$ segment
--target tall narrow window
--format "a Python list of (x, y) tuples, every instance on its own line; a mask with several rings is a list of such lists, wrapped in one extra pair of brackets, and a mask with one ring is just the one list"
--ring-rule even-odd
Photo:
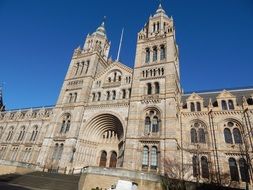
[(88, 60), (87, 62), (85, 74), (89, 73), (88, 72), (90, 61)]
[(201, 111), (201, 106), (200, 102), (198, 102), (196, 103), (197, 107), (197, 111)]
[(69, 103), (71, 103), (73, 98), (72, 93), (70, 93), (69, 96)]
[(230, 144), (234, 144), (233, 143), (232, 135), (230, 129), (226, 128), (224, 130), (224, 134), (225, 142)]
[(69, 131), (70, 127), (70, 120), (68, 120), (66, 124), (65, 134), (66, 133)]
[(159, 131), (158, 118), (155, 116), (154, 115), (152, 122), (152, 131), (153, 133), (157, 133)]
[(197, 143), (198, 142), (197, 139), (197, 134), (196, 129), (192, 128), (191, 131), (191, 142), (193, 143)]
[(3, 127), (0, 127), (0, 140), (3, 134)]
[(155, 94), (159, 94), (160, 92), (160, 86), (158, 82), (155, 82)]
[(239, 165), (241, 177), (241, 180), (244, 182), (248, 182), (250, 181), (249, 178), (250, 180), (249, 175), (248, 164), (247, 164), (245, 159), (243, 158), (242, 157), (239, 161)]
[(234, 128), (233, 131), (234, 140), (235, 144), (242, 144), (242, 139), (240, 131), (238, 128)]
[(165, 47), (164, 45), (161, 45), (160, 50), (160, 60), (164, 60), (166, 58), (166, 54)]
[(107, 158), (107, 154), (106, 151), (102, 151), (101, 153), (99, 166), (102, 167), (106, 167)]
[(6, 141), (10, 141), (11, 140), (13, 136), (14, 129), (15, 128), (11, 127), (9, 129), (8, 135), (6, 139)]
[(147, 134), (150, 132), (151, 124), (150, 117), (146, 117), (145, 120), (145, 126), (144, 133)]
[(79, 67), (79, 63), (76, 64), (76, 68), (75, 75), (79, 74), (78, 73)]
[(154, 62), (157, 61), (157, 47), (154, 47), (153, 50), (153, 60)]
[(192, 159), (193, 172), (193, 176), (196, 177), (199, 175), (199, 164), (197, 156), (193, 156)]
[(81, 65), (80, 76), (83, 72), (84, 66), (84, 62), (82, 62)]
[(126, 97), (126, 90), (124, 88), (122, 91), (122, 98), (125, 99)]
[(150, 95), (152, 94), (152, 87), (151, 83), (147, 83), (147, 94)]
[(22, 126), (20, 132), (18, 139), (18, 141), (22, 141), (24, 137), (25, 133), (25, 128), (26, 127)]
[(230, 173), (231, 181), (239, 181), (239, 176), (237, 164), (235, 159), (233, 158), (229, 158), (229, 165)]
[(145, 63), (149, 63), (150, 61), (150, 49), (148, 48), (146, 48), (146, 54), (145, 59)]
[(95, 93), (92, 93), (92, 101), (95, 101)]
[(107, 96), (105, 97), (107, 97), (106, 100), (110, 100), (110, 92), (108, 90), (106, 93)]
[(160, 27), (160, 23), (158, 21), (157, 23), (157, 31), (159, 31)]
[(101, 92), (98, 92), (97, 96), (98, 94), (97, 101), (100, 101), (101, 97)]
[(229, 110), (234, 110), (234, 105), (232, 100), (228, 100), (228, 104)]
[(70, 130), (71, 120), (70, 114), (65, 114), (67, 115), (64, 115), (61, 127), (60, 133), (66, 133)]
[(58, 147), (59, 146), (57, 142), (54, 147), (53, 156), (52, 154), (52, 159), (55, 160), (57, 159)]
[(62, 143), (59, 148), (58, 155), (57, 156), (57, 160), (60, 160), (61, 159), (64, 147), (64, 145)]
[(147, 146), (144, 146), (143, 151), (142, 162), (142, 166), (143, 168), (147, 168), (148, 167), (149, 157), (149, 150)]
[(30, 141), (35, 141), (38, 133), (38, 126), (34, 126), (33, 129), (31, 137), (30, 136)]
[(201, 162), (202, 176), (204, 178), (209, 178), (209, 172), (208, 161), (206, 157), (204, 156), (201, 157)]
[(115, 100), (116, 98), (116, 91), (114, 89), (112, 92), (112, 100)]
[(224, 100), (221, 101), (222, 106), (222, 110), (228, 110), (226, 101)]
[(190, 104), (191, 112), (195, 112), (195, 105), (192, 101)]
[(203, 128), (199, 128), (198, 131), (199, 139), (199, 143), (206, 143), (205, 134), (205, 132)]
[(153, 146), (151, 150), (151, 169), (156, 169), (157, 167), (158, 160), (157, 157), (158, 157), (157, 152), (157, 147)]

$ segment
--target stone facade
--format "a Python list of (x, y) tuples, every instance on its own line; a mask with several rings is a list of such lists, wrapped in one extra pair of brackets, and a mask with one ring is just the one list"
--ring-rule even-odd
[(88, 34), (83, 47), (75, 49), (56, 105), (52, 107), (25, 109), (0, 112), (0, 159), (33, 164), (39, 168), (69, 171), (73, 168), (82, 168), (88, 166), (115, 167), (158, 174), (167, 174), (172, 178), (185, 179), (190, 181), (223, 183), (223, 185), (242, 186), (251, 179), (252, 137), (253, 107), (253, 89), (226, 90), (184, 94), (180, 85), (179, 58), (179, 50), (176, 43), (174, 22), (172, 18), (168, 16), (160, 5), (154, 15), (150, 17), (148, 21), (138, 34), (135, 62), (133, 69), (117, 61), (112, 61), (108, 56), (111, 42), (107, 39), (104, 23), (100, 25), (94, 33)]

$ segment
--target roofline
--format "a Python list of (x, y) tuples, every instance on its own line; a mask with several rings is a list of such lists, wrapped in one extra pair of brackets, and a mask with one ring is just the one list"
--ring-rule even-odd
[(184, 95), (182, 96), (187, 95), (191, 95), (192, 93), (201, 94), (212, 94), (219, 93), (225, 90), (232, 92), (245, 91), (249, 90), (253, 90), (253, 86), (246, 86), (248, 87), (244, 87), (230, 88), (217, 89), (209, 90), (204, 90), (194, 91), (190, 91), (182, 94)]
[(20, 108), (9, 109), (2, 112), (6, 112), (21, 111), (26, 111), (31, 109), (35, 110), (44, 109), (48, 109), (53, 108), (56, 106), (54, 105), (46, 105), (48, 106), (43, 106), (39, 107), (41, 106), (34, 107)]

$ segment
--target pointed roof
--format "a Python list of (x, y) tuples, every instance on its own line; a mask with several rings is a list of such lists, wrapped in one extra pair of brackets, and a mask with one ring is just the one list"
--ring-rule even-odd
[(156, 11), (155, 15), (153, 16), (155, 17), (160, 16), (164, 16), (168, 17), (166, 14), (165, 10), (163, 9), (161, 3), (160, 3), (157, 10)]
[(97, 34), (102, 36), (105, 37), (106, 37), (105, 23), (104, 20), (101, 24), (96, 30), (93, 34)]

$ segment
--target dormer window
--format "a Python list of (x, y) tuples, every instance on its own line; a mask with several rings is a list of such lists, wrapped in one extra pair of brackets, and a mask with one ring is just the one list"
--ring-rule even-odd
[(191, 102), (190, 104), (190, 108), (191, 112), (200, 111), (201, 111), (201, 103), (199, 102)]
[(222, 100), (221, 103), (222, 110), (234, 110), (235, 109), (234, 105), (233, 100)]

